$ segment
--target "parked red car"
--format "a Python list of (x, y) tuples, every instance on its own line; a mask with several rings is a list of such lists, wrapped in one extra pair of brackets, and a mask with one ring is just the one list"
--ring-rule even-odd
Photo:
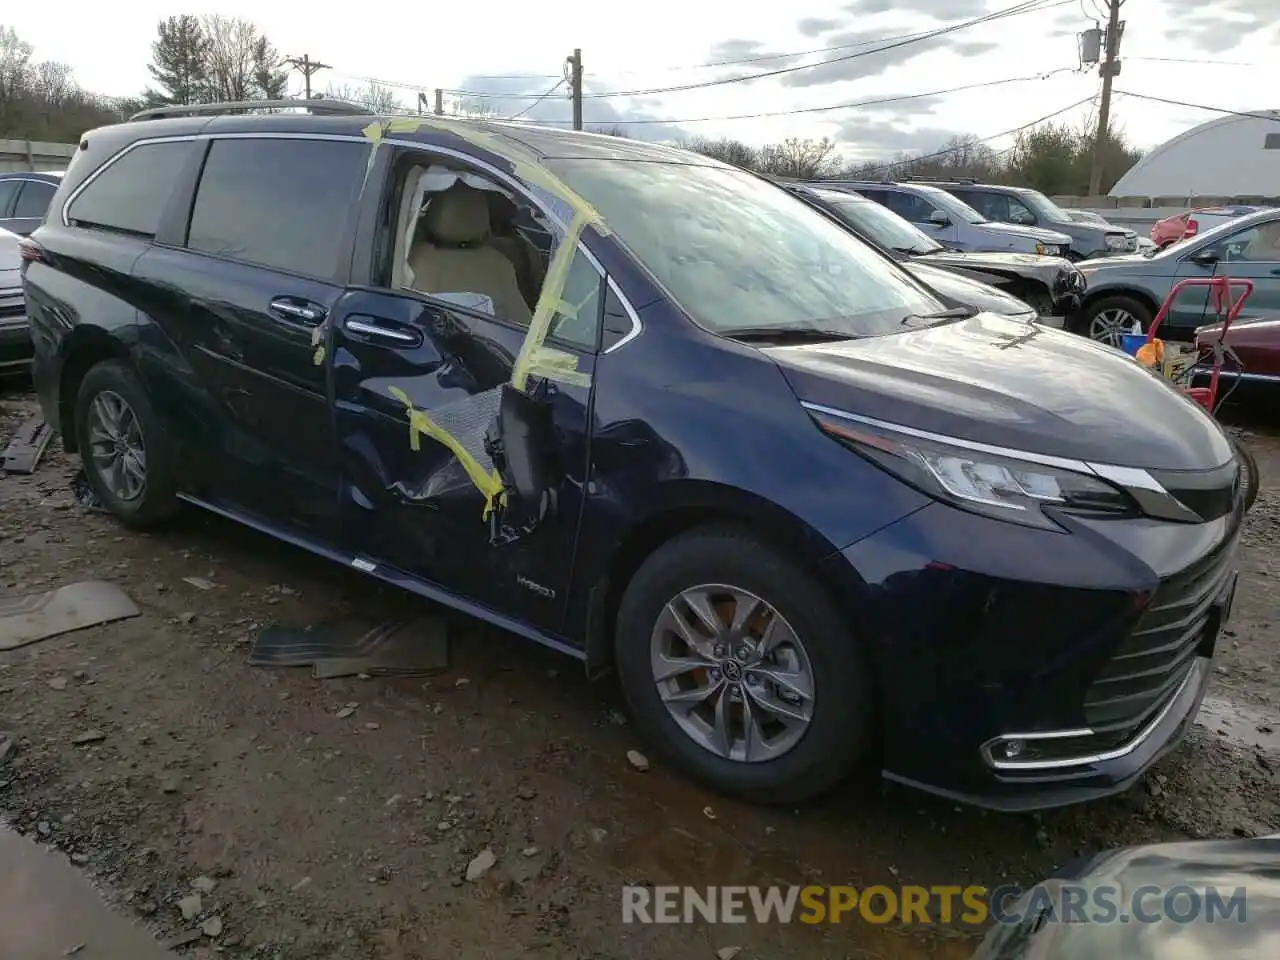
[(1186, 212), (1157, 221), (1152, 227), (1151, 238), (1159, 250), (1181, 240), (1195, 236), (1199, 233), (1232, 219), (1263, 209), (1263, 207), (1246, 205), (1230, 205), (1192, 209)]
[[(1242, 371), (1229, 359), (1224, 363), (1221, 375), (1229, 391), (1232, 382), (1238, 378), (1242, 386), (1248, 384), (1268, 385), (1280, 390), (1280, 318), (1247, 318), (1238, 320), (1229, 327), (1225, 341), (1239, 356)], [(1220, 324), (1213, 324), (1196, 329), (1195, 344), (1204, 350), (1210, 350), (1219, 336)]]

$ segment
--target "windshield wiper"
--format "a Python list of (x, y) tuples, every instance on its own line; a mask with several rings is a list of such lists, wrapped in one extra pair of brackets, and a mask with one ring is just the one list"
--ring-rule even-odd
[(978, 311), (968, 306), (960, 306), (929, 314), (907, 314), (900, 323), (904, 325), (916, 320), (929, 320), (942, 321), (960, 319), (967, 319), (977, 315)]
[(857, 339), (858, 335), (845, 331), (803, 326), (780, 326), (771, 326), (749, 327), (723, 331), (723, 335), (732, 339), (747, 342), (759, 341), (770, 342), (824, 342)]

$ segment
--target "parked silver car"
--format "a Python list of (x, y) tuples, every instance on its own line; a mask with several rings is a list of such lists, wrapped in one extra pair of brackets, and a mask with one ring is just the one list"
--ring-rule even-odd
[(31, 338), (21, 281), (20, 237), (0, 226), (0, 375), (25, 367), (29, 364), (31, 356)]
[(1070, 248), (1071, 238), (1064, 233), (1033, 227), (993, 222), (949, 192), (928, 185), (908, 182), (823, 181), (822, 187), (854, 191), (887, 207), (945, 246), (966, 251), (1012, 251), (1064, 257)]

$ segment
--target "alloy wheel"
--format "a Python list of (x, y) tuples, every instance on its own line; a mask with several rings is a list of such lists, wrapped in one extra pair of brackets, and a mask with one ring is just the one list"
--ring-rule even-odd
[(138, 417), (124, 398), (114, 391), (104, 390), (95, 395), (89, 409), (88, 435), (90, 446), (90, 457), (93, 468), (113, 496), (124, 503), (135, 500), (143, 495), (146, 487), (146, 448)]
[(795, 630), (773, 606), (745, 589), (708, 583), (686, 589), (665, 604), (651, 635), (651, 662), (653, 677), (664, 705), (681, 730), (702, 747), (725, 759), (751, 763), (776, 759), (796, 747), (811, 723), (815, 698), (814, 674), (808, 655)]
[(1122, 346), (1122, 336), (1129, 333), (1134, 328), (1137, 318), (1124, 308), (1113, 307), (1099, 312), (1090, 320), (1089, 331), (1090, 338), (1118, 348)]

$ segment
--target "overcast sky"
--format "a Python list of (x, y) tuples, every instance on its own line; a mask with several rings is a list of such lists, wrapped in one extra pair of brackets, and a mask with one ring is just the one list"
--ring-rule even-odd
[[(492, 0), (488, 5), (375, 1), (343, 5), (275, 0), (172, 3), (153, 0), (109, 4), (62, 0), (56, 4), (10, 3), (0, 19), (35, 47), (35, 57), (68, 62), (82, 86), (109, 95), (137, 94), (150, 80), (146, 67), (157, 20), (172, 14), (215, 12), (252, 19), (286, 56), (307, 53), (334, 67), (316, 76), (317, 87), (375, 78), (396, 83), (406, 105), (414, 103), (413, 86), (484, 92), (502, 116), (530, 107), (525, 118), (566, 122), (572, 114), (562, 89), (537, 104), (532, 101), (555, 83), (572, 48), (581, 47), (586, 77), (585, 119), (588, 125), (643, 120), (630, 130), (645, 137), (732, 136), (757, 145), (791, 136), (831, 136), (851, 158), (935, 149), (956, 132), (986, 137), (1034, 120), (1097, 92), (1097, 71), (1078, 72), (1077, 34), (1102, 17), (1099, 0), (1037, 0), (1043, 9), (811, 69), (699, 89), (620, 97), (597, 95), (679, 86), (794, 67), (875, 49), (884, 43), (1011, 7), (1018, 0), (801, 0), (795, 3), (745, 3), (740, 0), (645, 0), (635, 3), (571, 0), (537, 3)], [(1120, 90), (1238, 110), (1280, 109), (1280, 4), (1280, 0), (1126, 0)], [(1216, 114), (1123, 97), (1115, 102), (1116, 121), (1132, 141), (1147, 148)], [(863, 108), (813, 111), (817, 108), (1052, 72), (1053, 76)], [(693, 120), (809, 109), (813, 112), (738, 120)], [(1061, 116), (1082, 123), (1091, 109), (1087, 104)], [(840, 49), (787, 57), (759, 58), (832, 47)], [(749, 59), (753, 62), (710, 67), (695, 65)], [(1166, 62), (1149, 57), (1213, 62)]]

